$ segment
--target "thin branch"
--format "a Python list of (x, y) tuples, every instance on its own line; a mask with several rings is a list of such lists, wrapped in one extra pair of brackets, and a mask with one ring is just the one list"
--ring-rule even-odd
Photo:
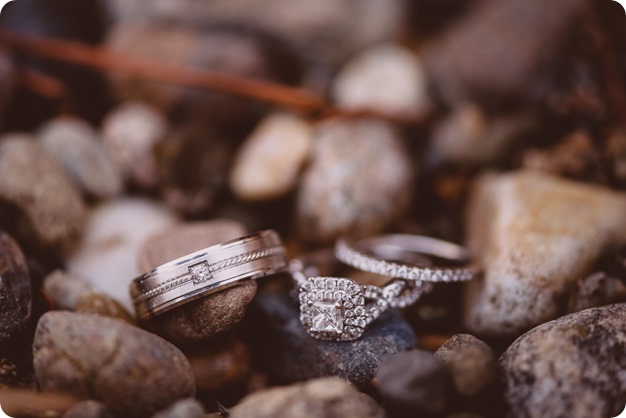
[(170, 84), (218, 91), (252, 98), (303, 111), (322, 111), (329, 107), (324, 100), (308, 91), (300, 88), (293, 88), (277, 84), (205, 70), (192, 69), (129, 55), (72, 41), (45, 38), (21, 33), (0, 28), (0, 41), (9, 47), (24, 53), (85, 66), (101, 70), (123, 73), (142, 78)]

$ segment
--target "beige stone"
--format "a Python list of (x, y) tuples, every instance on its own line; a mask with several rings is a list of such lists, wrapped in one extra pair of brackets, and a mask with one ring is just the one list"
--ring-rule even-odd
[(469, 283), (465, 292), (464, 320), (468, 329), (480, 334), (515, 335), (558, 316), (561, 312), (567, 294), (578, 280), (588, 273), (596, 259), (610, 246), (626, 243), (626, 194), (620, 194), (598, 186), (587, 185), (529, 171), (519, 171), (506, 174), (487, 174), (477, 180), (471, 193), (467, 224), (469, 249), (484, 271), (484, 276)]

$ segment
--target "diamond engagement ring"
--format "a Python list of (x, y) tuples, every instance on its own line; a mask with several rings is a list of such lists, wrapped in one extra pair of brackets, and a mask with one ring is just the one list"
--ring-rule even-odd
[(285, 271), (287, 267), (285, 251), (279, 236), (275, 231), (265, 230), (197, 251), (164, 264), (140, 276), (133, 281), (130, 288), (131, 294), (137, 315), (140, 320), (146, 320), (183, 304), (234, 285), (244, 280), (254, 279)]
[(393, 280), (382, 287), (370, 285), (361, 285), (350, 279), (341, 277), (329, 277), (320, 275), (330, 263), (338, 264), (330, 250), (307, 255), (291, 261), (289, 267), (291, 274), (299, 288), (300, 318), (308, 333), (313, 337), (322, 340), (349, 341), (361, 338), (367, 326), (389, 308), (401, 308), (411, 305), (423, 294), (431, 290), (432, 285), (428, 283)]
[[(420, 282), (454, 282), (471, 280), (477, 274), (477, 269), (469, 264), (469, 254), (464, 247), (445, 241), (425, 236), (402, 234), (390, 234), (353, 241), (341, 239), (336, 242), (335, 255), (341, 262), (360, 270), (402, 279)], [(424, 266), (418, 256), (425, 255), (440, 259), (448, 263), (461, 264), (461, 267), (442, 267)], [(411, 257), (416, 257), (416, 264), (404, 264)], [(396, 262), (391, 260), (401, 260), (404, 262)]]

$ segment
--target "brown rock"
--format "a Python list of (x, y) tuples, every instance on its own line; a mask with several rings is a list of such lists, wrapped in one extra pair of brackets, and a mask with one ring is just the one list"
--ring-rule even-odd
[(358, 391), (343, 379), (331, 377), (311, 380), (307, 382), (259, 391), (247, 396), (237, 405), (230, 410), (230, 418), (317, 418), (321, 417), (330, 418), (356, 417), (363, 418), (383, 418), (385, 413), (372, 398)]
[[(256, 293), (257, 285), (256, 281), (248, 281), (241, 284), (206, 296), (164, 313), (148, 323), (146, 325), (166, 338), (179, 344), (184, 344), (202, 341), (214, 335), (234, 328), (244, 316), (247, 306)], [(229, 220), (214, 220), (212, 221), (191, 223), (177, 226), (149, 240), (144, 244), (139, 258), (142, 270), (147, 271), (167, 262), (192, 252), (246, 235), (245, 229), (240, 223)]]
[(134, 324), (135, 322), (133, 318), (120, 303), (105, 294), (94, 291), (87, 291), (81, 295), (76, 304), (74, 310), (78, 313), (96, 314), (121, 320), (130, 324)]
[(216, 341), (209, 344), (199, 346), (186, 353), (193, 370), (198, 391), (207, 394), (213, 394), (219, 391), (232, 390), (240, 388), (246, 384), (251, 374), (251, 355), (249, 349), (242, 341), (232, 338)]
[(505, 384), (505, 396), (510, 408), (510, 417), (515, 418), (563, 417), (580, 418), (602, 418), (615, 416), (622, 411), (626, 397), (626, 332), (626, 304), (616, 304), (598, 308), (594, 308), (571, 314), (538, 326), (520, 337), (508, 348), (499, 361)]
[(2, 343), (11, 338), (15, 333), (24, 329), (30, 319), (31, 311), (31, 281), (25, 258), (17, 243), (6, 233), (0, 231), (0, 347), (2, 347)]
[(581, 0), (559, 0), (548, 3), (540, 0), (517, 1), (512, 0), (494, 2), (480, 2), (473, 13), (455, 23), (451, 29), (433, 45), (426, 55), (426, 62), (439, 91), (450, 104), (471, 101), (486, 103), (510, 99), (529, 99), (537, 90), (537, 84), (546, 68), (558, 51), (569, 39), (584, 10), (585, 2)]
[(148, 415), (162, 409), (176, 400), (195, 395), (195, 386), (191, 368), (185, 356), (175, 347), (163, 339), (117, 320), (95, 315), (56, 311), (46, 313), (38, 323), (33, 346), (35, 371), (41, 387), (45, 390), (63, 392), (102, 402), (115, 414), (131, 417)]
[(64, 413), (63, 418), (114, 418), (105, 405), (97, 401), (91, 400), (86, 400), (78, 403), (73, 406)]
[(20, 232), (16, 236), (24, 245), (33, 246), (40, 250), (45, 250), (47, 255), (61, 256), (66, 254), (77, 241), (82, 231), (86, 213), (85, 206), (78, 191), (57, 162), (45, 152), (42, 146), (29, 136), (20, 134), (9, 134), (0, 139), (0, 202), (16, 208), (18, 213), (17, 220), (10, 217), (3, 217), (2, 226)]
[(435, 352), (435, 356), (443, 362), (451, 373), (453, 383), (456, 390), (460, 395), (467, 397), (473, 397), (477, 395), (483, 394), (497, 382), (498, 376), (496, 355), (490, 347), (479, 339), (467, 334), (456, 334), (447, 341)]

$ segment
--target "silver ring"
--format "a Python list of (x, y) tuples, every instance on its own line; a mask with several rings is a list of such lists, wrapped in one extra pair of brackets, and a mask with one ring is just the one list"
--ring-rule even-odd
[(362, 336), (367, 326), (389, 308), (404, 308), (416, 302), (420, 296), (432, 290), (432, 284), (421, 282), (408, 282), (404, 280), (394, 280), (382, 287), (370, 285), (361, 285), (348, 278), (321, 276), (322, 270), (321, 266), (337, 262), (330, 250), (306, 255), (291, 261), (289, 265), (290, 273), (298, 286), (300, 307), (300, 319), (309, 335), (319, 340), (344, 341), (356, 340)]
[(285, 250), (278, 234), (271, 230), (265, 230), (197, 251), (164, 264), (134, 279), (130, 288), (131, 295), (139, 320), (146, 320), (183, 304), (234, 285), (244, 280), (255, 279), (287, 270)]
[[(363, 239), (353, 242), (343, 239), (337, 241), (335, 247), (335, 256), (342, 262), (357, 269), (369, 272), (412, 281), (433, 282), (455, 282), (471, 280), (477, 274), (477, 268), (469, 264), (470, 257), (468, 251), (463, 247), (446, 241), (424, 236), (400, 234), (390, 234), (376, 237)], [(416, 265), (401, 263), (388, 260), (405, 260), (411, 256), (415, 257), (423, 254), (432, 256), (456, 263), (462, 263), (462, 267), (443, 267)]]

